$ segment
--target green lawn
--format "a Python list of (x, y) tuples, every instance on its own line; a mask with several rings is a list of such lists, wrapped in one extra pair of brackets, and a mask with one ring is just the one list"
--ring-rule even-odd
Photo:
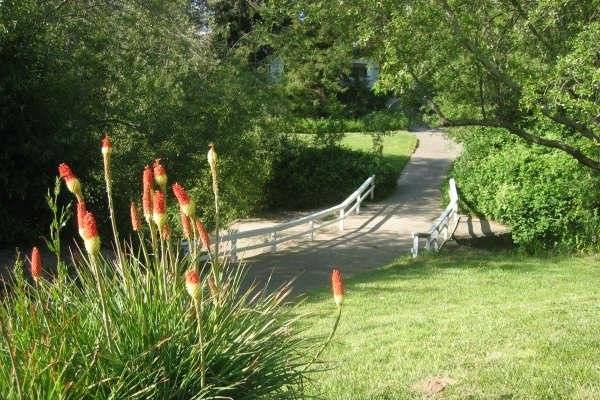
[[(383, 157), (390, 162), (396, 170), (401, 171), (415, 149), (417, 144), (417, 140), (415, 136), (407, 132), (401, 131), (397, 131), (384, 136), (383, 145)], [(369, 152), (372, 151), (372, 136), (368, 134), (358, 133), (347, 133), (342, 141), (342, 145), (353, 150)]]
[[(374, 272), (348, 280), (344, 312), (337, 335), (324, 356), (333, 369), (315, 375), (315, 392), (327, 399), (369, 400), (398, 399), (421, 399), (431, 390), (426, 383), (437, 376), (453, 381), (439, 396), (445, 399), (600, 399), (600, 257), (563, 257), (531, 258), (510, 253), (489, 253), (459, 250), (454, 253), (422, 258), (416, 261), (403, 260)], [(316, 313), (311, 331), (326, 335), (331, 325), (335, 306), (328, 291), (311, 293), (302, 310)]]
[[(395, 131), (385, 134), (383, 141), (383, 155), (385, 159), (393, 165), (396, 170), (401, 171), (404, 166), (414, 151), (418, 142), (415, 136), (405, 131)], [(341, 143), (343, 146), (356, 151), (371, 152), (373, 144), (372, 134), (356, 132), (354, 133), (345, 133)], [(307, 143), (312, 143), (313, 134), (297, 134), (295, 135)]]

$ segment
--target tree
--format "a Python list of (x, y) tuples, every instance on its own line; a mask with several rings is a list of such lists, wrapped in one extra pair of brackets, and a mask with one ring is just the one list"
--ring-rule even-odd
[(318, 3), (326, 9), (314, 16), (322, 25), (341, 24), (348, 41), (354, 41), (361, 47), (371, 49), (381, 66), (379, 90), (397, 93), (417, 93), (437, 117), (437, 122), (443, 126), (477, 126), (502, 128), (528, 142), (561, 150), (593, 170), (600, 171), (600, 0), (485, 0), (474, 2), (467, 0), (372, 0), (361, 2), (340, 1)]
[[(58, 163), (69, 162), (82, 179), (90, 206), (101, 213), (103, 204), (101, 159), (99, 155), (99, 140), (106, 132), (111, 135), (116, 146), (114, 167), (123, 171), (115, 171), (115, 192), (119, 215), (126, 217), (128, 201), (139, 197), (139, 174), (144, 165), (159, 157), (163, 158), (171, 177), (196, 188), (195, 193), (202, 194), (204, 159), (209, 141), (215, 141), (223, 155), (223, 175), (235, 184), (224, 185), (222, 197), (226, 215), (238, 215), (253, 207), (261, 193), (266, 166), (255, 155), (260, 149), (262, 130), (273, 99), (261, 83), (243, 65), (218, 59), (205, 35), (200, 35), (191, 14), (189, 1), (68, 1), (6, 0), (0, 3), (0, 136), (4, 142), (0, 150), (0, 182), (3, 188), (0, 199), (0, 243), (17, 243), (32, 239), (44, 232), (48, 216), (43, 196), (55, 177)], [(211, 216), (207, 198), (202, 211), (210, 221)], [(248, 194), (240, 198), (239, 191)]]

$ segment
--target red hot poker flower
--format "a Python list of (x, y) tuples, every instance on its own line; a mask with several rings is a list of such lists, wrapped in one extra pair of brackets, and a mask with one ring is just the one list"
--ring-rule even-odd
[(164, 193), (160, 191), (155, 191), (153, 195), (153, 220), (158, 227), (161, 232), (162, 228), (166, 221), (166, 202)]
[(145, 191), (142, 197), (142, 201), (143, 213), (147, 223), (150, 223), (152, 216), (153, 203), (152, 194), (150, 191)]
[(184, 188), (177, 182), (172, 185), (172, 190), (180, 205), (184, 205), (188, 204), (190, 200), (189, 196)]
[(186, 238), (190, 240), (191, 232), (191, 226), (190, 219), (180, 208), (180, 215), (183, 233)]
[(155, 181), (159, 187), (160, 187), (162, 192), (165, 193), (166, 191), (167, 180), (167, 176), (166, 171), (164, 167), (160, 162), (160, 159), (156, 159), (154, 162), (153, 168), (154, 176)]
[(164, 240), (170, 240), (171, 236), (171, 229), (168, 223), (165, 223), (162, 228), (161, 232), (161, 236), (163, 239)]
[(79, 234), (83, 239), (84, 237), (84, 218), (87, 211), (86, 206), (84, 202), (78, 202), (77, 205), (77, 216), (78, 230)]
[(40, 252), (38, 248), (39, 247), (33, 247), (31, 255), (30, 264), (31, 270), (30, 268), (31, 275), (36, 283), (41, 276), (42, 272), (42, 262)]
[(104, 157), (109, 156), (112, 152), (112, 144), (108, 135), (107, 135), (102, 139), (101, 150)]
[(132, 200), (130, 207), (130, 212), (132, 229), (135, 231), (139, 231), (141, 228), (141, 223), (136, 204)]
[(65, 180), (66, 185), (69, 191), (74, 194), (79, 202), (83, 202), (84, 201), (81, 189), (81, 184), (79, 180), (73, 172), (69, 165), (65, 163), (61, 163), (58, 168), (60, 178)]
[(195, 204), (190, 198), (183, 186), (178, 183), (174, 183), (172, 187), (173, 192), (179, 203), (181, 209), (188, 217), (193, 218), (195, 214)]
[(84, 224), (83, 229), (84, 227), (84, 237), (85, 239), (89, 239), (98, 236), (98, 232), (96, 222), (94, 216), (91, 212), (87, 211), (85, 214), (83, 222)]
[(94, 255), (99, 251), (100, 247), (100, 236), (99, 238), (96, 222), (93, 214), (88, 211), (84, 217), (84, 242), (86, 250), (90, 255)]
[(60, 178), (67, 180), (75, 177), (75, 176), (72, 170), (69, 165), (65, 163), (61, 163), (58, 167), (59, 173)]
[(200, 237), (204, 249), (208, 251), (210, 250), (210, 244), (211, 246), (210, 238), (205, 226), (201, 220), (197, 218), (196, 223), (196, 228)]
[(148, 166), (145, 166), (142, 177), (143, 188), (142, 191), (142, 201), (143, 213), (147, 223), (150, 224), (152, 217), (152, 208), (153, 198), (152, 200), (153, 184), (154, 178), (152, 169)]
[(331, 280), (334, 299), (335, 302), (338, 307), (342, 306), (345, 291), (344, 286), (342, 274), (340, 269), (333, 266), (331, 274)]
[(146, 165), (143, 172), (142, 183), (143, 181), (143, 191), (151, 191), (153, 190), (152, 185), (153, 185), (154, 177), (152, 168), (147, 165)]
[(194, 270), (188, 270), (185, 274), (185, 281), (186, 289), (189, 295), (196, 301), (200, 298), (201, 291), (200, 284), (200, 278), (198, 273)]

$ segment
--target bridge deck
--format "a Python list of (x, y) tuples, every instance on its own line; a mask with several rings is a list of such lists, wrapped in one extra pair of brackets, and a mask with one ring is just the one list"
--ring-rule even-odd
[[(320, 231), (313, 241), (307, 240), (293, 242), (277, 252), (258, 255), (244, 260), (248, 265), (250, 277), (260, 283), (265, 283), (270, 278), (270, 287), (275, 287), (294, 278), (294, 292), (299, 294), (313, 288), (328, 285), (329, 270), (332, 265), (339, 265), (347, 276), (381, 266), (408, 252), (411, 246), (411, 232), (427, 230), (432, 222), (443, 210), (440, 190), (450, 165), (460, 152), (460, 147), (449, 140), (440, 131), (423, 131), (414, 133), (419, 140), (419, 145), (397, 181), (397, 187), (394, 193), (383, 202), (364, 204), (359, 215), (352, 215), (345, 220), (345, 233), (339, 233), (336, 223)], [(253, 227), (266, 225), (279, 221), (250, 221), (236, 225), (243, 230)]]

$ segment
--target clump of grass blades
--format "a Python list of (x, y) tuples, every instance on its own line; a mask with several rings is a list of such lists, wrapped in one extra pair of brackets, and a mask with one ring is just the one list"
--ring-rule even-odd
[[(115, 257), (106, 257), (97, 250), (95, 226), (80, 227), (86, 251), (76, 250), (68, 267), (57, 252), (58, 272), (56, 276), (44, 278), (36, 254), (34, 281), (25, 273), (22, 259), (17, 260), (9, 286), (0, 301), (0, 393), (6, 399), (82, 399), (86, 398), (139, 399), (291, 399), (304, 397), (304, 388), (313, 364), (310, 354), (320, 353), (318, 341), (303, 331), (298, 321), (306, 316), (287, 303), (288, 285), (270, 293), (246, 284), (244, 267), (223, 262), (216, 247), (212, 252), (209, 239), (201, 227), (189, 232), (190, 252), (180, 252), (181, 245), (160, 228), (168, 222), (158, 216), (148, 220), (143, 231), (138, 220), (133, 227), (139, 234), (139, 241), (120, 241), (117, 231), (113, 230)], [(58, 180), (55, 196), (48, 199), (55, 216), (51, 229), (52, 249), (61, 249), (57, 238), (67, 214), (56, 205), (60, 184)], [(198, 222), (186, 195), (179, 186), (177, 194), (186, 217)], [(81, 206), (83, 198), (80, 184), (69, 169), (69, 190), (75, 194)], [(202, 247), (209, 253), (208, 261), (199, 262)], [(110, 167), (109, 153), (103, 145), (106, 169)], [(107, 170), (107, 192), (110, 200), (110, 174)], [(151, 189), (146, 179), (144, 193)], [(154, 212), (165, 212), (161, 204)], [(194, 278), (184, 283), (184, 276)]]
[[(100, 279), (106, 291), (106, 311), (110, 329), (109, 338), (103, 334), (101, 301), (95, 289), (95, 278), (85, 261), (78, 265), (76, 278), (39, 282), (36, 288), (29, 284), (18, 265), (10, 295), (1, 303), (0, 314), (5, 330), (10, 336), (10, 348), (4, 343), (0, 348), (0, 392), (10, 398), (19, 398), (13, 376), (18, 376), (22, 398), (81, 398), (200, 399), (221, 396), (239, 399), (270, 398), (300, 398), (305, 377), (306, 354), (314, 351), (314, 342), (304, 338), (296, 325), (298, 316), (291, 307), (282, 307), (286, 297), (286, 288), (268, 295), (253, 288), (242, 289), (243, 269), (224, 268), (226, 285), (213, 297), (206, 294), (202, 315), (204, 362), (206, 366), (206, 384), (201, 386), (201, 367), (199, 341), (193, 306), (180, 278), (163, 287), (161, 273), (148, 270), (137, 258), (127, 258), (127, 269), (131, 279), (127, 286), (123, 284), (113, 262), (102, 258), (100, 262)], [(9, 350), (16, 361), (16, 371), (12, 371)], [(177, 262), (186, 265), (184, 257)]]

